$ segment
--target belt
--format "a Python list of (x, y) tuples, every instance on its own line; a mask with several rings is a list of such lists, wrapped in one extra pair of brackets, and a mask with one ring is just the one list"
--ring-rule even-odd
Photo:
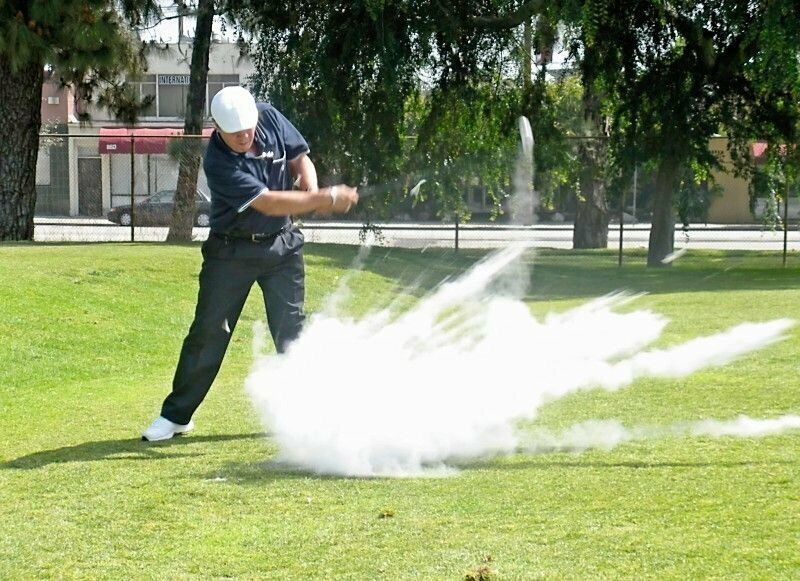
[(226, 241), (227, 242), (234, 240), (244, 240), (256, 243), (268, 242), (273, 240), (288, 229), (290, 225), (285, 225), (275, 232), (270, 234), (262, 233), (255, 233), (233, 232), (224, 233), (216, 232), (211, 232), (210, 236), (212, 236)]

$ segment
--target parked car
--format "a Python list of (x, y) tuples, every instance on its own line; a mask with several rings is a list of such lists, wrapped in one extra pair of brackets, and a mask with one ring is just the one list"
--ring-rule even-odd
[[(135, 204), (133, 213), (130, 205), (124, 205), (113, 208), (107, 215), (108, 220), (122, 226), (131, 226), (131, 219), (135, 220), (135, 225), (170, 225), (171, 222), (175, 190), (162, 190), (140, 202)], [(211, 208), (209, 195), (197, 189), (195, 199), (195, 213), (194, 224), (199, 227), (208, 227), (210, 223)]]

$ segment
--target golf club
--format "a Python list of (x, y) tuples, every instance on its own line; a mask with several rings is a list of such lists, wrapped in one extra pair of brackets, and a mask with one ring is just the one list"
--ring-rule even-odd
[[(400, 178), (383, 184), (375, 185), (370, 185), (358, 188), (359, 198), (362, 199), (371, 196), (377, 193), (390, 191), (402, 187), (405, 182), (405, 178)], [(419, 194), (420, 188), (427, 180), (423, 178), (418, 180), (416, 184), (407, 192), (412, 198), (416, 198)]]
[[(526, 116), (520, 116), (518, 122), (523, 154), (528, 161), (532, 163), (533, 155), (534, 140), (530, 123)], [(366, 198), (381, 192), (387, 192), (403, 186), (407, 178), (399, 178), (382, 184), (365, 186), (358, 189), (360, 199)], [(416, 183), (408, 192), (412, 199), (418, 196), (422, 185), (427, 182), (427, 178), (421, 178)]]

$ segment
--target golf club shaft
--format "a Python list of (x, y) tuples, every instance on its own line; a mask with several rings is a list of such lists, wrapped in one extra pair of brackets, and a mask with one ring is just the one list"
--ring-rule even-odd
[[(408, 176), (380, 184), (376, 185), (369, 185), (358, 188), (359, 196), (362, 199), (369, 197), (377, 193), (395, 190), (399, 187), (404, 187), (408, 182)], [(519, 118), (519, 128), (523, 152), (532, 164), (534, 142), (530, 124), (527, 118), (523, 116)], [(415, 179), (416, 183), (409, 191), (412, 196), (416, 196), (421, 185), (428, 180), (424, 178), (420, 179), (418, 175)]]
[(405, 185), (407, 178), (400, 178), (380, 184), (374, 185), (368, 185), (363, 187), (359, 187), (358, 190), (359, 198), (362, 199), (373, 195), (377, 193), (384, 192), (401, 188)]

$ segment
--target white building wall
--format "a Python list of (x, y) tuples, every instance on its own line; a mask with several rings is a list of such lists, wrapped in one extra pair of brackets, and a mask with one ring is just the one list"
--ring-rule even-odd
[[(238, 75), (240, 84), (246, 85), (248, 77), (253, 74), (254, 68), (249, 58), (241, 56), (237, 45), (233, 43), (213, 42), (210, 47), (209, 60), (209, 75)], [(191, 51), (191, 43), (185, 43), (167, 45), (166, 49), (151, 49), (147, 58), (147, 75), (189, 75), (190, 71)], [(91, 104), (89, 111), (92, 118), (91, 126), (119, 126), (124, 124), (118, 122), (108, 110)], [(181, 126), (184, 118), (178, 117), (143, 117), (140, 124), (144, 126)], [(208, 101), (206, 106), (208, 110)]]
[[(77, 216), (79, 211), (78, 172), (78, 158), (82, 156), (97, 157), (99, 144), (98, 134), (101, 127), (116, 127), (123, 126), (107, 109), (91, 105), (88, 110), (92, 120), (83, 126), (74, 122), (68, 125), (69, 134), (88, 136), (69, 140), (69, 169), (70, 215)], [(176, 189), (179, 164), (167, 155), (136, 155), (134, 163), (135, 190), (134, 197), (137, 202), (160, 190)], [(130, 156), (122, 154), (102, 154), (102, 175), (98, 176), (102, 186), (103, 213), (114, 206), (130, 203)], [(232, 43), (212, 42), (209, 58), (209, 76), (226, 75), (238, 75), (239, 83), (244, 85), (254, 69), (250, 60), (241, 56), (237, 45)], [(165, 50), (152, 50), (148, 56), (147, 75), (179, 75), (188, 76), (190, 71), (191, 42), (168, 45)], [(145, 116), (140, 119), (139, 127), (183, 127), (184, 119), (179, 117)], [(198, 188), (208, 193), (206, 178), (201, 168), (198, 178)], [(187, 79), (172, 78), (165, 81), (182, 81)], [(207, 97), (206, 111), (209, 106)]]

